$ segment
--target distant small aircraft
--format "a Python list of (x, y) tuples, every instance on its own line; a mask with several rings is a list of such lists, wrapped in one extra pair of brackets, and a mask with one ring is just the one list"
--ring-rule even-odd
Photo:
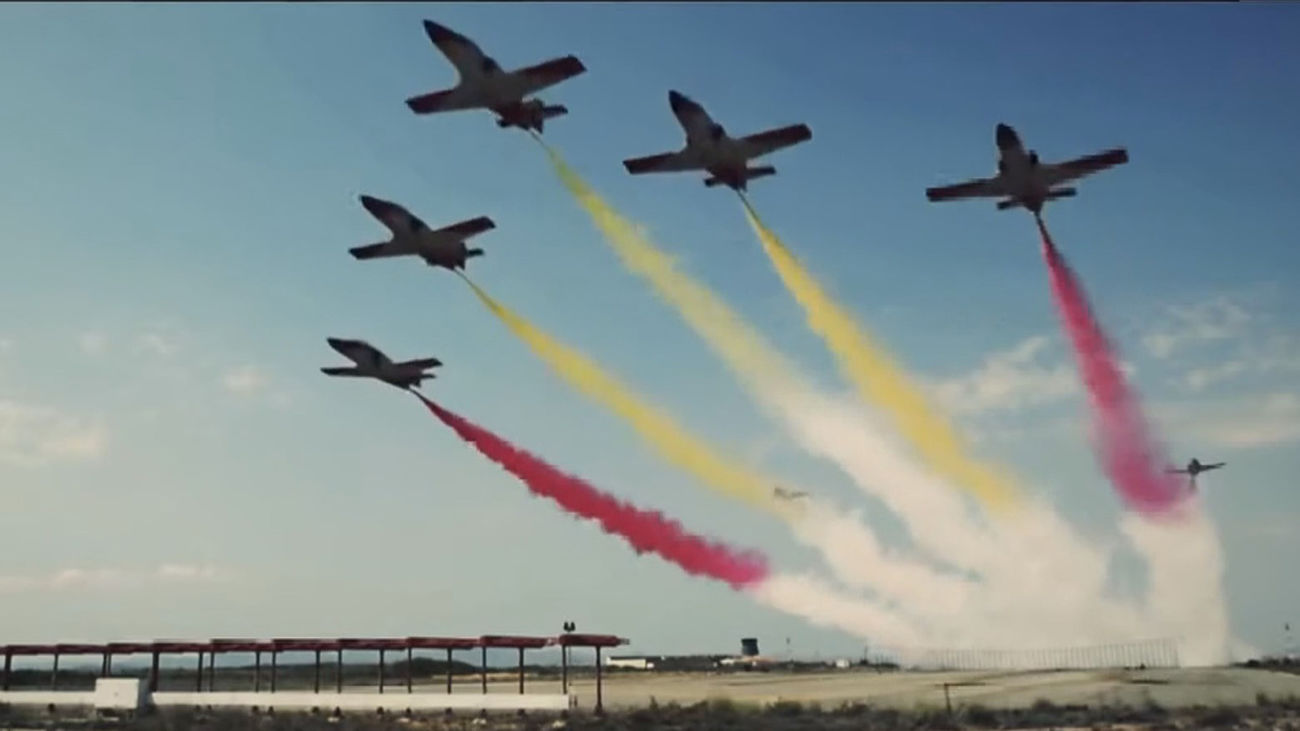
[(803, 497), (807, 497), (809, 494), (803, 491), (788, 489), (780, 486), (774, 487), (774, 495), (779, 498), (787, 500), (794, 500)]
[(456, 87), (409, 98), (405, 104), (418, 115), (474, 109), (487, 109), (498, 115), (498, 127), (517, 127), (542, 133), (545, 119), (568, 114), (567, 108), (561, 105), (548, 106), (539, 99), (524, 100), (530, 95), (585, 72), (586, 68), (575, 55), (557, 57), (539, 64), (507, 72), (491, 57), (486, 55), (476, 43), (465, 36), (430, 20), (422, 22), (428, 37), (459, 73)]
[(995, 205), (999, 211), (1022, 206), (1039, 217), (1045, 201), (1077, 195), (1074, 187), (1055, 188), (1055, 186), (1128, 162), (1128, 154), (1124, 148), (1117, 148), (1059, 163), (1042, 163), (1035, 151), (1026, 151), (1017, 132), (1008, 124), (1000, 123), (996, 126), (995, 141), (999, 152), (998, 173), (995, 177), (977, 179), (953, 185), (928, 188), (926, 194), (928, 201), (935, 202), (976, 197), (1007, 197)]
[(419, 387), (424, 380), (436, 378), (435, 374), (425, 371), (443, 364), (437, 358), (426, 358), (395, 362), (377, 348), (362, 340), (328, 337), (327, 342), (333, 349), (354, 362), (356, 366), (344, 367), (321, 367), (322, 373), (331, 376), (370, 377), (404, 390)]
[(1226, 462), (1207, 464), (1202, 464), (1196, 458), (1192, 458), (1185, 468), (1168, 468), (1166, 472), (1172, 474), (1186, 474), (1190, 476), (1190, 481), (1193, 487), (1195, 487), (1196, 478), (1200, 473), (1211, 470), (1220, 468), (1226, 465)]
[(453, 270), (464, 269), (468, 258), (484, 255), (482, 249), (467, 247), (465, 240), (495, 228), (492, 218), (482, 216), (466, 220), (435, 230), (430, 228), (421, 220), (399, 204), (364, 194), (360, 196), (361, 205), (391, 231), (394, 237), (390, 241), (350, 248), (349, 252), (358, 260), (411, 255), (420, 257), (431, 266), (440, 266)]
[(746, 190), (748, 180), (777, 173), (773, 166), (748, 167), (748, 160), (812, 139), (812, 132), (805, 123), (776, 128), (739, 138), (729, 137), (723, 126), (715, 122), (702, 106), (678, 91), (669, 91), (669, 104), (685, 134), (686, 146), (678, 151), (625, 160), (623, 164), (629, 173), (634, 175), (661, 172), (706, 171), (712, 175), (703, 182), (708, 187), (724, 184), (736, 191)]

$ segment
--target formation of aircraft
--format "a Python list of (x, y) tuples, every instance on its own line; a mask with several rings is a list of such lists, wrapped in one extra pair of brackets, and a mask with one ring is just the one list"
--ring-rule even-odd
[(1004, 198), (995, 205), (999, 211), (1022, 206), (1038, 217), (1045, 201), (1074, 196), (1077, 192), (1074, 187), (1056, 187), (1063, 184), (1127, 162), (1128, 154), (1124, 148), (1116, 148), (1058, 163), (1041, 162), (1036, 151), (1026, 151), (1019, 135), (1009, 124), (998, 123), (995, 130), (995, 142), (998, 150), (997, 175), (945, 186), (928, 188), (925, 195), (932, 202), (981, 197)]
[(1192, 487), (1195, 487), (1196, 482), (1196, 478), (1200, 473), (1220, 468), (1226, 465), (1226, 462), (1207, 464), (1200, 463), (1198, 459), (1192, 458), (1185, 468), (1168, 468), (1166, 472), (1172, 474), (1188, 474)]
[(376, 347), (363, 340), (329, 337), (326, 342), (336, 351), (353, 362), (354, 366), (338, 367), (321, 367), (322, 374), (338, 377), (363, 377), (376, 379), (403, 390), (420, 387), (423, 381), (435, 378), (435, 374), (427, 371), (443, 364), (436, 358), (424, 358), (395, 362)]
[(497, 123), (500, 128), (517, 127), (542, 133), (546, 119), (567, 114), (567, 108), (562, 105), (547, 105), (539, 99), (527, 99), (527, 97), (585, 72), (586, 68), (576, 56), (568, 55), (511, 71), (504, 71), (495, 59), (485, 54), (477, 44), (465, 36), (433, 21), (425, 20), (423, 24), (429, 39), (454, 67), (459, 77), (455, 87), (408, 98), (405, 104), (418, 115), (487, 108), (498, 116)]
[(482, 249), (468, 247), (465, 240), (495, 228), (494, 220), (485, 216), (464, 220), (439, 229), (432, 229), (402, 206), (393, 202), (363, 194), (359, 197), (363, 207), (388, 228), (392, 235), (391, 240), (348, 249), (353, 257), (359, 260), (404, 256), (418, 256), (431, 266), (439, 266), (453, 270), (465, 268), (467, 259), (483, 255)]
[(749, 167), (750, 160), (811, 139), (812, 133), (807, 124), (795, 124), (736, 138), (729, 136), (723, 126), (715, 121), (700, 104), (678, 91), (670, 90), (668, 95), (670, 108), (685, 133), (685, 145), (681, 150), (625, 160), (623, 164), (630, 174), (697, 171), (706, 171), (711, 175), (703, 182), (707, 188), (722, 184), (739, 191), (746, 190), (748, 180), (775, 174), (777, 169), (769, 165)]
[[(456, 86), (406, 99), (407, 106), (417, 115), (479, 109), (493, 111), (499, 128), (515, 127), (541, 134), (546, 120), (569, 113), (564, 105), (549, 105), (533, 95), (586, 72), (584, 64), (572, 53), (508, 72), (468, 37), (431, 20), (422, 21), (429, 39), (454, 68), (458, 76)], [(709, 173), (703, 182), (706, 187), (723, 185), (739, 192), (747, 190), (748, 181), (777, 173), (773, 165), (750, 165), (752, 160), (812, 139), (811, 129), (802, 122), (734, 138), (697, 102), (676, 89), (668, 91), (668, 103), (685, 135), (685, 146), (679, 150), (623, 160), (629, 175), (697, 171)], [(999, 197), (998, 210), (1022, 207), (1039, 216), (1046, 201), (1075, 195), (1075, 188), (1058, 186), (1128, 161), (1127, 151), (1121, 147), (1059, 163), (1041, 163), (1035, 151), (1026, 151), (1014, 128), (999, 122), (994, 135), (998, 150), (998, 173), (994, 177), (927, 189), (927, 199), (937, 201), (977, 197)], [(482, 215), (434, 230), (400, 204), (368, 195), (360, 195), (361, 204), (393, 234), (388, 241), (350, 248), (349, 253), (358, 260), (416, 255), (431, 266), (464, 271), (468, 259), (483, 255), (483, 249), (469, 247), (466, 240), (495, 228), (494, 220)], [(442, 363), (432, 358), (395, 363), (364, 341), (329, 338), (332, 347), (358, 364), (350, 368), (321, 368), (329, 376), (368, 376), (407, 390), (434, 375), (423, 370)], [(776, 487), (775, 496), (791, 501), (807, 495), (803, 492)]]

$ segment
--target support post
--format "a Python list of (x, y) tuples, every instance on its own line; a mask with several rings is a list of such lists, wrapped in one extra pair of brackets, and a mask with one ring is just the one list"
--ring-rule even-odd
[(341, 645), (337, 651), (336, 676), (336, 692), (341, 693), (343, 685), (343, 651)]
[(567, 694), (568, 692), (568, 644), (561, 645), (562, 675), (562, 693)]
[(160, 653), (156, 649), (152, 654), (151, 667), (149, 679), (149, 688), (150, 692), (157, 692), (159, 684), (159, 675)]
[(53, 691), (57, 689), (57, 682), (59, 662), (59, 653), (55, 652), (53, 656), (53, 661), (50, 685), (50, 690)]
[(101, 676), (104, 677), (111, 677), (111, 653), (106, 650), (103, 655), (102, 659)]
[(449, 695), (452, 693), (452, 685), (453, 681), (452, 672), (452, 648), (448, 647), (446, 650), (446, 656), (447, 660), (446, 665), (446, 691)]
[(255, 650), (255, 673), (254, 692), (260, 692), (261, 670), (261, 650)]
[(208, 688), (209, 692), (215, 691), (215, 658), (217, 653), (215, 648), (208, 653), (209, 660), (208, 669)]
[(320, 660), (321, 650), (315, 650), (314, 681), (314, 693), (320, 694)]
[(278, 650), (273, 647), (271, 654), (271, 665), (270, 688), (270, 692), (276, 692), (277, 684), (277, 680)]
[(3, 679), (0, 683), (0, 690), (7, 691), (10, 689), (10, 677), (12, 661), (12, 652), (6, 647), (3, 672)]
[(199, 651), (198, 653), (196, 673), (196, 692), (202, 692), (203, 670), (203, 663), (204, 655), (203, 651)]
[(487, 647), (486, 645), (481, 645), (481, 686), (483, 695), (487, 693), (487, 665), (486, 661)]
[(406, 665), (406, 685), (408, 692), (408, 694), (413, 692), (413, 684), (412, 677), (413, 671), (412, 667), (413, 655), (413, 649), (409, 645), (406, 649), (407, 662)]
[(385, 682), (385, 659), (386, 651), (382, 647), (379, 651), (379, 685), (378, 692), (383, 695)]
[(603, 698), (601, 658), (601, 646), (595, 647), (596, 661), (596, 689), (597, 693), (595, 710), (597, 714), (603, 714)]
[(518, 677), (519, 683), (519, 693), (524, 695), (524, 675), (525, 671), (524, 666), (524, 647), (518, 647), (519, 673)]

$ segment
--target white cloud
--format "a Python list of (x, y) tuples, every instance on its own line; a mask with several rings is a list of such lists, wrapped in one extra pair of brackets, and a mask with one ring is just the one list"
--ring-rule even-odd
[(1291, 392), (1278, 392), (1224, 402), (1203, 404), (1163, 405), (1155, 410), (1162, 423), (1169, 425), (1172, 432), (1182, 432), (1216, 447), (1245, 449), (1284, 445), (1300, 442), (1300, 396)]
[(83, 352), (90, 355), (97, 355), (103, 352), (107, 348), (108, 338), (104, 333), (88, 332), (78, 336), (78, 343)]
[(267, 384), (267, 379), (260, 369), (250, 365), (240, 367), (226, 373), (222, 378), (222, 384), (228, 391), (238, 394), (250, 394), (259, 390)]
[(106, 428), (102, 424), (62, 413), (49, 407), (0, 400), (0, 463), (32, 467), (56, 461), (69, 461), (95, 459), (107, 452), (108, 436)]
[(168, 337), (156, 332), (151, 332), (140, 336), (138, 340), (140, 347), (161, 356), (168, 356), (177, 352), (178, 347), (174, 339)]
[(151, 570), (111, 568), (85, 569), (74, 567), (61, 569), (44, 576), (0, 576), (0, 594), (10, 594), (40, 591), (92, 590), (117, 590), (135, 588), (148, 584), (191, 583), (210, 583), (226, 580), (232, 576), (229, 572), (210, 565), (165, 564)]
[(1225, 296), (1220, 295), (1206, 302), (1190, 306), (1171, 306), (1167, 308), (1168, 321), (1144, 335), (1142, 341), (1148, 352), (1156, 358), (1166, 358), (1185, 346), (1233, 338), (1241, 334), (1244, 326), (1253, 319), (1248, 312)]
[(972, 413), (995, 410), (1009, 410), (1050, 403), (1067, 398), (1078, 391), (1078, 377), (1072, 364), (1065, 362), (1049, 365), (1042, 356), (1050, 344), (1047, 336), (1033, 336), (1006, 351), (996, 352), (986, 357), (982, 366), (971, 374), (935, 383), (933, 389), (938, 399), (946, 408), (956, 412)]

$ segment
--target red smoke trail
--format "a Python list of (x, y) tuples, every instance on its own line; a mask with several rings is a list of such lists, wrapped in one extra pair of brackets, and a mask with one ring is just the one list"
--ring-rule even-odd
[(724, 581), (737, 590), (766, 578), (768, 571), (765, 558), (761, 554), (738, 551), (689, 533), (678, 523), (657, 512), (643, 510), (602, 492), (580, 478), (567, 475), (535, 456), (512, 445), (502, 438), (443, 408), (417, 393), (418, 397), (433, 414), (484, 455), (524, 482), (532, 493), (552, 499), (564, 509), (579, 516), (598, 520), (605, 531), (623, 537), (639, 554), (648, 551), (659, 555), (693, 575), (703, 575)]
[(1094, 446), (1109, 478), (1129, 507), (1149, 515), (1162, 514), (1177, 506), (1186, 491), (1176, 477), (1164, 472), (1167, 462), (1158, 444), (1151, 439), (1137, 396), (1130, 389), (1117, 363), (1117, 357), (1092, 312), (1082, 286), (1055, 246), (1041, 219), (1037, 219), (1042, 241), (1042, 251), (1049, 270), (1053, 296), (1062, 322), (1073, 344), (1077, 364), (1087, 387), (1093, 413)]

